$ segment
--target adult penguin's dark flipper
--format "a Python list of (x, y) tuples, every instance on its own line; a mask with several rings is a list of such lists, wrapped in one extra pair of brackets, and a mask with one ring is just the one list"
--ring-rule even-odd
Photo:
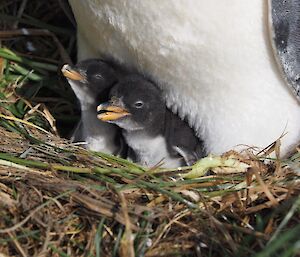
[(269, 14), (270, 30), (272, 43), (277, 61), (283, 72), (285, 78), (293, 93), (297, 98), (300, 102), (300, 0), (289, 0), (283, 1), (273, 0), (269, 0)]

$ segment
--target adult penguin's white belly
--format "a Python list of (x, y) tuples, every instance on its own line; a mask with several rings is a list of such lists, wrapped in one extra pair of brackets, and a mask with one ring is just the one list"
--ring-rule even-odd
[(300, 105), (287, 87), (275, 61), (269, 38), (267, 7), (266, 1), (256, 0), (247, 1), (235, 0), (228, 1), (212, 0), (161, 0), (157, 1), (123, 0), (70, 0), (78, 25), (80, 58), (100, 56), (112, 56), (126, 65), (136, 67), (156, 81), (165, 90), (167, 103), (182, 116), (187, 117), (190, 123), (204, 140), (209, 152), (221, 153), (241, 144), (251, 146), (265, 147), (287, 132), (282, 141), (282, 150), (285, 152), (300, 139)]

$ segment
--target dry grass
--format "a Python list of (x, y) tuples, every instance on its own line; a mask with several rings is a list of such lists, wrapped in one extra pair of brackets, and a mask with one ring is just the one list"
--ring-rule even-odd
[[(300, 215), (300, 152), (295, 151), (292, 157), (285, 159), (270, 159), (266, 152), (254, 156), (250, 151), (242, 154), (228, 153), (223, 156), (221, 162), (229, 160), (233, 169), (222, 166), (206, 175), (200, 174), (203, 163), (220, 161), (219, 157), (204, 160), (194, 166), (176, 170), (146, 169), (127, 161), (109, 155), (88, 151), (59, 137), (58, 133), (65, 133), (68, 129), (61, 129), (68, 124), (72, 125), (76, 119), (69, 119), (77, 115), (69, 88), (60, 79), (55, 69), (73, 55), (75, 39), (67, 35), (57, 21), (67, 23), (70, 16), (67, 6), (63, 5), (65, 12), (61, 8), (63, 1), (22, 1), (12, 0), (0, 3), (2, 19), (2, 43), (14, 51), (1, 48), (0, 76), (0, 241), (0, 255), (5, 256), (203, 256), (295, 256), (299, 253)], [(33, 53), (28, 50), (28, 41), (41, 50)], [(198, 172), (194, 178), (183, 178), (191, 170)], [(279, 154), (278, 142), (268, 149)], [(22, 27), (30, 28), (30, 35), (22, 35)], [(13, 17), (20, 13), (19, 24)], [(73, 31), (70, 21), (67, 31)]]

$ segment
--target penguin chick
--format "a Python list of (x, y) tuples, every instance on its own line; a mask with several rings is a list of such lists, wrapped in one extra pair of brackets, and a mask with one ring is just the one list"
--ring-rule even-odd
[(61, 71), (68, 81), (80, 103), (81, 111), (81, 119), (72, 137), (73, 141), (82, 141), (86, 142), (86, 148), (95, 151), (101, 151), (109, 153), (115, 153), (119, 150), (116, 138), (119, 129), (114, 125), (99, 121), (96, 117), (97, 114), (96, 109), (99, 102), (107, 101), (108, 97), (109, 91), (113, 84), (117, 82), (117, 78), (115, 70), (107, 63), (99, 59), (89, 59), (80, 62), (74, 66), (66, 64), (63, 66)]
[(163, 99), (161, 90), (155, 85), (141, 76), (137, 75), (132, 75), (126, 77), (118, 83), (111, 89), (109, 102), (101, 104), (97, 107), (98, 117), (100, 120), (118, 125), (122, 130), (123, 135), (129, 147), (134, 153), (135, 161), (146, 166), (154, 166), (163, 160), (165, 167), (178, 167), (184, 165), (191, 165), (198, 159), (205, 155), (203, 144), (194, 134), (193, 130), (183, 121), (177, 116), (167, 109)]

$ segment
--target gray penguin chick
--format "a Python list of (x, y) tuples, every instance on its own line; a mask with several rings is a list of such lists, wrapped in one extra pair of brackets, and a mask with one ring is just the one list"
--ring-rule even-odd
[(161, 90), (153, 83), (140, 75), (131, 75), (124, 78), (113, 87), (110, 92), (110, 101), (98, 105), (98, 118), (102, 121), (117, 125), (122, 129), (122, 133), (129, 147), (134, 154), (134, 161), (146, 166), (153, 166), (163, 161), (165, 167), (178, 167), (184, 165), (191, 165), (198, 159), (206, 155), (203, 142), (199, 138), (195, 136), (194, 132), (184, 121), (167, 109), (166, 105), (163, 99)]
[(107, 101), (110, 88), (117, 82), (118, 76), (114, 68), (110, 64), (99, 59), (89, 59), (80, 62), (73, 66), (65, 64), (62, 69), (62, 74), (66, 77), (76, 96), (80, 103), (81, 111), (81, 119), (71, 139), (75, 142), (82, 141), (86, 142), (86, 148), (91, 150), (109, 153), (117, 153), (120, 147), (116, 139), (118, 132), (118, 128), (114, 125), (99, 121), (96, 117), (97, 113), (96, 109), (99, 102)]

